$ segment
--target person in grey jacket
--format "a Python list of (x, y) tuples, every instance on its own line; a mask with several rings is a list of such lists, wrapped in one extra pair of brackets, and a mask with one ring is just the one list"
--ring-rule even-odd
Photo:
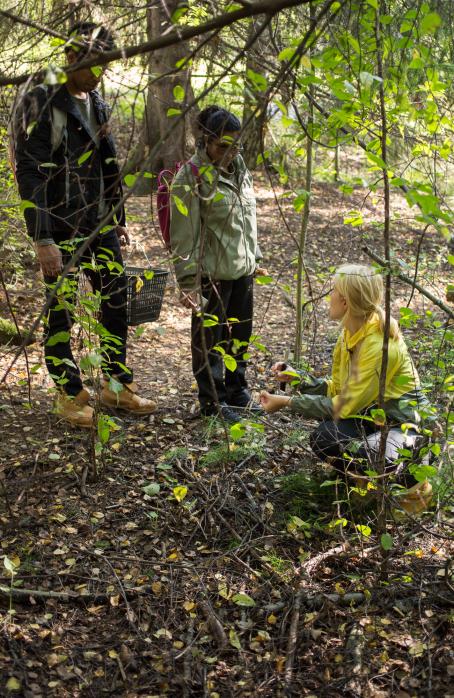
[(241, 122), (233, 114), (216, 106), (210, 106), (201, 112), (198, 118), (200, 134), (195, 155), (177, 173), (171, 191), (170, 241), (182, 304), (193, 311), (191, 336), (192, 368), (197, 382), (201, 415), (218, 415), (230, 423), (241, 420), (240, 411), (245, 408), (260, 410), (259, 406), (252, 403), (246, 380), (246, 356), (252, 331), (253, 301), (253, 279), (260, 254), (257, 241), (256, 206), (252, 178), (240, 154)]

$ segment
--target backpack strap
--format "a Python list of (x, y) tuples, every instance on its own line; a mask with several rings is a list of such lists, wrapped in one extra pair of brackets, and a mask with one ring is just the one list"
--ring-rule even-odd
[[(67, 129), (67, 113), (53, 105), (50, 105), (51, 137), (51, 141), (52, 153), (54, 153), (63, 143), (65, 156), (67, 152), (67, 142), (68, 138)], [(45, 91), (47, 96), (49, 93), (49, 87), (43, 84), (40, 84), (36, 86)]]
[(188, 162), (189, 166), (190, 165), (192, 172), (194, 176), (198, 181), (200, 184), (201, 182), (201, 175), (198, 167), (190, 159)]

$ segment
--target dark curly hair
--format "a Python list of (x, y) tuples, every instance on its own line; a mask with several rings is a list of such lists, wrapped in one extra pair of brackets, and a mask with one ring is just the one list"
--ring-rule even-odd
[(232, 113), (216, 105), (210, 105), (199, 113), (197, 120), (197, 126), (203, 136), (218, 137), (227, 132), (241, 131), (241, 121)]

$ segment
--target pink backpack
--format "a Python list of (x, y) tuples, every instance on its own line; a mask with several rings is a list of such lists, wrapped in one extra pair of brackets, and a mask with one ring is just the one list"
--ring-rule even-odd
[(166, 248), (170, 251), (171, 247), (170, 240), (170, 212), (171, 196), (170, 191), (174, 177), (177, 173), (185, 164), (189, 164), (195, 178), (200, 182), (201, 176), (198, 168), (190, 159), (187, 163), (183, 162), (176, 162), (174, 170), (166, 169), (159, 172), (158, 177), (157, 202), (157, 207), (158, 219), (161, 232)]

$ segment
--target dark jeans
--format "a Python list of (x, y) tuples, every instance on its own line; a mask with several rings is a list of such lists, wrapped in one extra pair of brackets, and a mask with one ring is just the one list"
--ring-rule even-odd
[[(381, 439), (370, 438), (373, 445), (367, 442), (367, 437), (375, 433), (378, 438), (379, 429), (372, 421), (350, 418), (336, 421), (324, 420), (319, 425), (310, 435), (310, 446), (320, 460), (329, 460), (330, 464), (343, 476), (348, 470), (360, 474), (367, 470), (372, 470), (376, 468), (375, 461)], [(393, 435), (390, 431), (387, 440), (387, 447), (385, 457), (385, 472), (394, 473), (401, 478), (403, 483), (407, 486), (412, 486), (416, 481), (411, 474), (406, 471), (405, 463), (401, 461), (398, 451), (400, 444), (396, 444), (392, 448)], [(405, 448), (415, 448), (415, 456), (418, 457), (418, 451), (417, 442), (419, 438), (414, 430), (409, 429), (406, 433), (411, 438), (416, 436), (415, 444)]]
[[(322, 421), (316, 429), (310, 434), (310, 444), (313, 451), (320, 460), (326, 460), (330, 457), (330, 463), (338, 472), (343, 473), (349, 469), (357, 472), (373, 467), (367, 461), (367, 451), (364, 444), (366, 437), (378, 429), (373, 422), (366, 420), (350, 418), (352, 419), (341, 419), (337, 421), (327, 420)], [(366, 459), (366, 463), (358, 463), (358, 459)], [(355, 460), (353, 465), (351, 459)]]
[[(214, 282), (205, 279), (202, 283), (202, 294), (208, 301), (204, 309), (204, 317), (193, 314), (191, 333), (192, 367), (198, 385), (199, 399), (202, 410), (214, 403), (235, 401), (235, 396), (247, 389), (245, 374), (246, 362), (244, 355), (247, 351), (252, 329), (253, 299), (253, 276), (245, 276), (233, 281), (225, 280)], [(234, 356), (237, 363), (236, 369), (232, 371), (226, 368), (221, 353), (212, 349), (217, 345), (221, 346), (226, 353)], [(203, 327), (203, 319), (208, 320), (207, 315), (217, 315), (218, 321), (216, 325), (209, 327)], [(228, 322), (228, 318), (235, 318), (238, 322)]]
[[(84, 273), (89, 279), (94, 291), (99, 291), (102, 296), (99, 321), (102, 325), (98, 329), (103, 360), (102, 367), (103, 373), (114, 374), (122, 383), (130, 383), (133, 379), (132, 372), (126, 366), (127, 319), (126, 314), (126, 276), (116, 265), (123, 265), (120, 246), (115, 230), (109, 230), (96, 238), (86, 250), (76, 264), (77, 268), (68, 275), (68, 280), (76, 283), (81, 265)], [(54, 337), (59, 333), (70, 333), (74, 320), (74, 314), (71, 307), (77, 302), (76, 289), (64, 293), (64, 303), (55, 297), (50, 307), (45, 325), (44, 340), (46, 365), (53, 379), (70, 395), (77, 395), (82, 388), (82, 381), (79, 369), (75, 363), (71, 348), (70, 339), (63, 334), (62, 338)], [(45, 278), (48, 296), (51, 292), (55, 279)], [(67, 264), (72, 254), (62, 248), (63, 264)], [(92, 264), (93, 255), (95, 259), (94, 268), (84, 269), (83, 264)], [(94, 324), (99, 319), (93, 318)]]

